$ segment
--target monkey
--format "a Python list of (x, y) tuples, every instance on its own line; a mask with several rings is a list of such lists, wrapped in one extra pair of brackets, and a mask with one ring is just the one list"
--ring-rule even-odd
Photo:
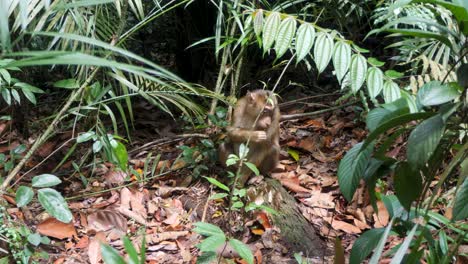
[[(248, 91), (249, 92), (237, 101), (231, 116), (231, 125), (227, 127), (227, 141), (219, 146), (218, 152), (220, 161), (225, 165), (227, 159), (230, 154), (234, 154), (239, 156), (239, 146), (243, 143), (245, 144), (250, 139), (248, 146), (249, 150), (247, 157), (247, 161), (253, 163), (259, 170), (262, 174), (266, 175), (277, 166), (279, 158), (280, 149), (279, 142), (279, 128), (280, 112), (276, 98), (271, 91), (261, 90)], [(247, 166), (243, 166), (240, 172), (238, 183), (239, 187), (243, 187), (253, 173)]]

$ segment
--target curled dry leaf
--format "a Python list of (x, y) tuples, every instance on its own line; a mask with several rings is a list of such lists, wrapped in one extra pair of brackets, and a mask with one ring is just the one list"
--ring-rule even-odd
[(361, 229), (353, 225), (346, 222), (337, 220), (333, 220), (331, 224), (334, 229), (341, 230), (349, 234), (357, 234), (361, 233)]
[(77, 236), (77, 234), (73, 222), (67, 223), (65, 223), (61, 222), (54, 218), (49, 218), (38, 224), (37, 228), (37, 232), (43, 235), (56, 238), (59, 239), (69, 238), (73, 236)]
[(127, 222), (125, 218), (119, 213), (114, 211), (106, 210), (102, 210), (89, 215), (87, 219), (88, 223), (88, 231), (93, 231), (97, 232), (106, 231), (113, 229), (117, 229), (124, 233), (126, 232), (127, 226)]
[(374, 213), (373, 216), (375, 222), (374, 225), (375, 228), (378, 228), (387, 226), (388, 223), (390, 218), (389, 214), (383, 202), (381, 201), (377, 201), (378, 214)]

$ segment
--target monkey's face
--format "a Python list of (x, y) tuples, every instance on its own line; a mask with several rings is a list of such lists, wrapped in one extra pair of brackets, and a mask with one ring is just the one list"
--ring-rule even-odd
[(247, 95), (249, 107), (252, 112), (251, 114), (257, 115), (262, 114), (262, 116), (271, 116), (273, 112), (275, 106), (275, 102), (274, 97), (270, 97), (271, 92), (263, 90), (255, 90), (257, 91), (250, 92), (249, 91)]

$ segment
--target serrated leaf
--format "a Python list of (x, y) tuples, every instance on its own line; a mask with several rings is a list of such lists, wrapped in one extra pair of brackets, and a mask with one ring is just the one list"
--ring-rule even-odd
[(377, 229), (372, 229), (365, 232), (354, 242), (351, 252), (349, 262), (351, 264), (360, 264), (363, 260), (367, 258), (372, 251), (377, 245), (383, 234), (384, 234), (385, 230), (384, 228), (375, 228)]
[(374, 67), (372, 67), (368, 69), (367, 76), (367, 87), (370, 98), (374, 98), (378, 96), (381, 92), (383, 88), (383, 75), (382, 71), (378, 68)]
[(351, 58), (351, 46), (347, 43), (343, 41), (339, 41), (335, 43), (334, 51), (333, 52), (332, 59), (336, 75), (337, 78), (340, 85), (342, 81), (350, 66)]
[(15, 200), (18, 207), (22, 207), (28, 204), (32, 199), (34, 194), (33, 190), (29, 187), (25, 186), (21, 186), (17, 189), (16, 193)]
[(354, 54), (351, 59), (350, 73), (351, 83), (351, 89), (353, 93), (355, 93), (360, 89), (364, 82), (366, 77), (367, 71), (367, 62), (364, 56), (363, 56), (359, 54)]
[(400, 162), (398, 166), (395, 171), (394, 180), (396, 196), (405, 209), (408, 211), (410, 210), (412, 202), (418, 198), (422, 191), (422, 179), (420, 174), (418, 170), (414, 170), (407, 162)]
[(383, 96), (386, 103), (390, 103), (397, 100), (401, 97), (401, 93), (399, 88), (397, 84), (394, 82), (390, 80), (386, 80), (383, 86)]
[(73, 218), (71, 213), (65, 200), (60, 193), (53, 189), (50, 188), (38, 189), (38, 199), (41, 204), (47, 212), (58, 220), (65, 223), (69, 223)]
[(331, 59), (333, 50), (333, 41), (331, 37), (328, 33), (322, 32), (318, 32), (316, 42), (314, 48), (314, 60), (319, 74), (325, 70)]
[(62, 182), (57, 176), (50, 174), (42, 174), (32, 178), (32, 187), (38, 188), (47, 187), (51, 187), (59, 184)]
[(467, 218), (468, 218), (468, 205), (467, 207), (468, 201), (468, 177), (465, 177), (463, 184), (462, 184), (457, 192), (453, 209), (453, 213), (452, 220), (456, 221), (459, 220), (463, 220)]
[(290, 48), (292, 40), (296, 32), (296, 27), (297, 23), (295, 19), (292, 17), (288, 17), (282, 21), (280, 25), (280, 28), (276, 37), (275, 48), (274, 48), (276, 52), (276, 57), (279, 58)]
[(453, 86), (445, 85), (438, 81), (430, 81), (432, 82), (425, 83), (418, 91), (417, 95), (417, 99), (420, 104), (424, 106), (428, 106), (439, 105), (453, 100), (459, 97), (460, 93), (457, 88)]
[(253, 23), (254, 31), (257, 37), (259, 37), (262, 31), (263, 27), (264, 20), (263, 11), (262, 9), (258, 10), (254, 13), (254, 18)]
[(253, 264), (254, 262), (254, 257), (250, 249), (247, 245), (240, 241), (236, 239), (231, 239), (230, 238), (229, 243), (233, 248), (239, 255), (242, 258), (248, 262), (246, 263)]
[(259, 175), (259, 171), (257, 167), (252, 163), (248, 162), (243, 163), (252, 171), (258, 176)]
[(224, 233), (218, 226), (211, 224), (203, 222), (198, 222), (194, 223), (195, 228), (191, 230), (192, 231), (207, 237), (212, 236), (219, 236), (223, 235), (224, 237)]
[(347, 201), (351, 201), (356, 190), (358, 186), (360, 180), (363, 176), (371, 155), (373, 148), (372, 144), (366, 148), (367, 149), (362, 150), (363, 142), (362, 142), (355, 145), (348, 151), (340, 162), (338, 170), (338, 180), (340, 189)]
[(297, 31), (295, 47), (296, 47), (297, 59), (297, 63), (301, 61), (309, 54), (312, 47), (314, 43), (315, 37), (315, 28), (309, 23), (303, 23), (298, 29)]
[(266, 19), (265, 25), (264, 25), (262, 37), (263, 41), (263, 46), (264, 52), (267, 52), (270, 48), (274, 42), (278, 33), (280, 26), (281, 20), (280, 13), (276, 12), (272, 12)]
[(410, 164), (415, 168), (419, 168), (425, 165), (427, 161), (431, 156), (435, 150), (444, 132), (445, 124), (440, 114), (438, 114), (421, 122), (411, 133), (408, 140), (407, 153), (407, 159)]
[(222, 183), (215, 179), (210, 177), (203, 176), (203, 178), (207, 179), (210, 183), (220, 188), (221, 189), (222, 189), (229, 192), (230, 191), (228, 187)]

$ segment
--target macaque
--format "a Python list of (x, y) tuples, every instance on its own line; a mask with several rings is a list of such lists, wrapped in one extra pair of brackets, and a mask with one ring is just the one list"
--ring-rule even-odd
[[(239, 99), (232, 113), (231, 124), (227, 129), (228, 140), (219, 146), (219, 154), (220, 160), (225, 166), (227, 158), (231, 154), (239, 155), (239, 147), (242, 143), (246, 144), (249, 139), (247, 160), (256, 165), (260, 172), (265, 175), (275, 168), (278, 162), (280, 149), (279, 142), (279, 127), (280, 113), (276, 98), (270, 91), (260, 90), (249, 91), (244, 97)], [(238, 182), (239, 186), (243, 186), (251, 176), (252, 172), (246, 165), (241, 170)]]

